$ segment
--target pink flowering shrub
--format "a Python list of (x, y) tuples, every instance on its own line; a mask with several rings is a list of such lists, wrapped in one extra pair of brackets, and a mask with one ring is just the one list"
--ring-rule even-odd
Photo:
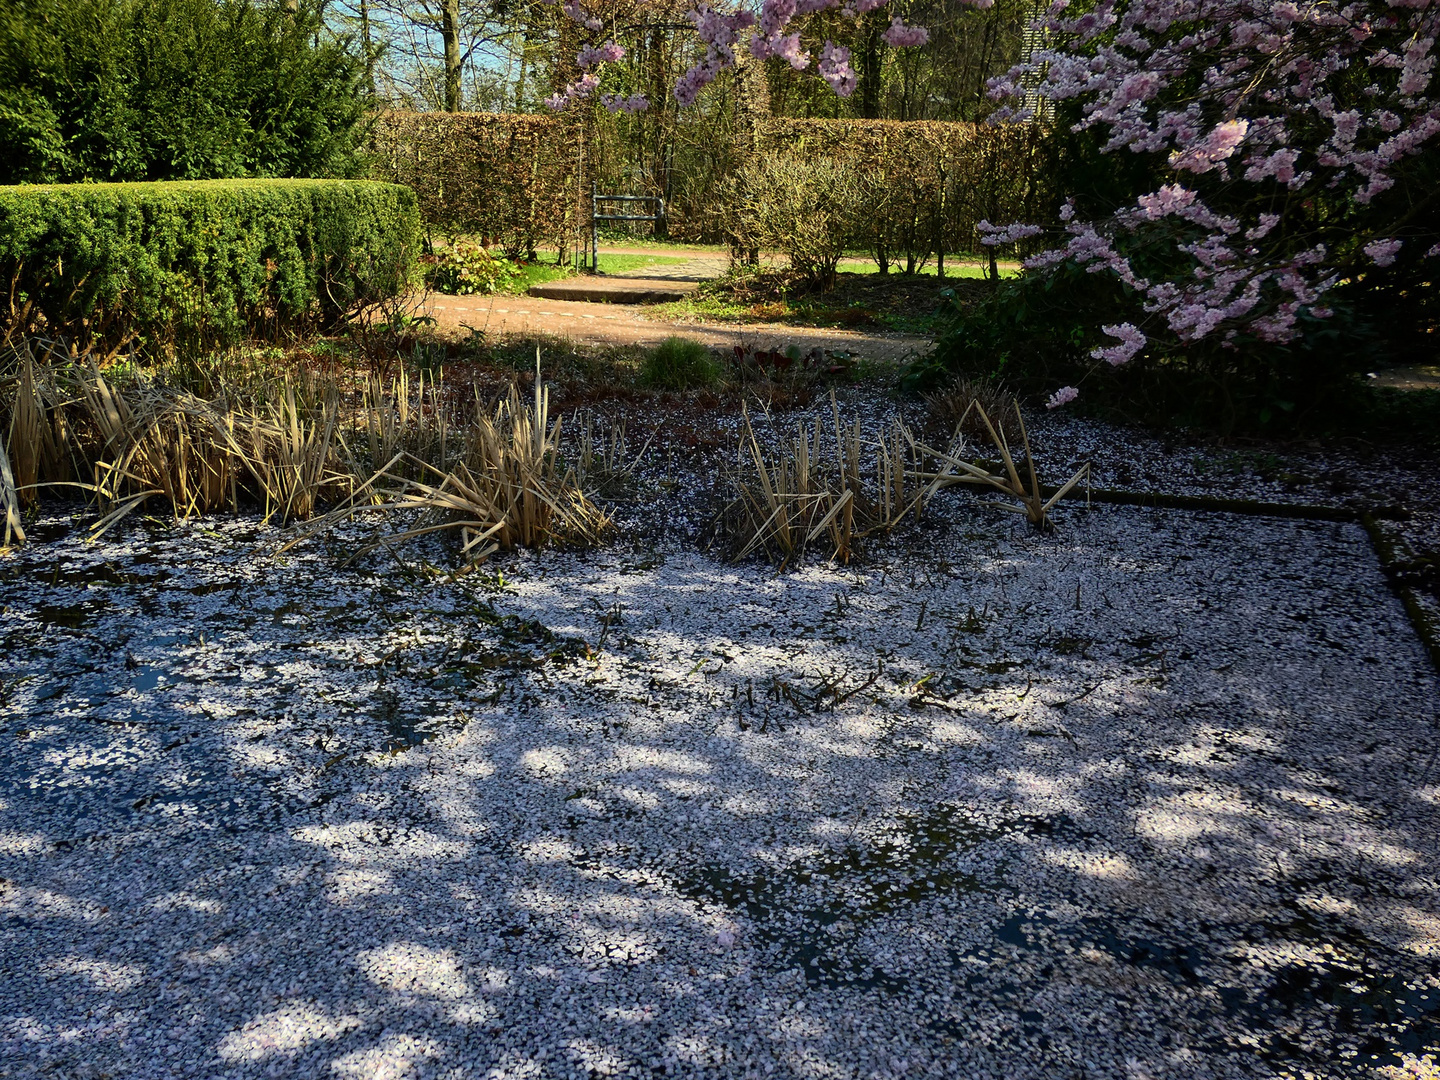
[[(1429, 279), (1439, 270), (1440, 206), (1434, 181), (1440, 133), (1440, 99), (1432, 93), (1440, 5), (1433, 0), (1104, 0), (1082, 6), (1056, 0), (1042, 17), (1047, 46), (992, 84), (992, 96), (1011, 103), (1001, 117), (1023, 117), (1027, 91), (1050, 109), (1068, 149), (1072, 200), (1054, 222), (1005, 223), (983, 242), (1008, 244), (1044, 224), (1052, 244), (1025, 262), (1030, 273), (1044, 277), (1063, 264), (1115, 283), (1111, 309), (1119, 316), (1088, 356), (1109, 365), (1122, 366), (1150, 351), (1243, 376), (1250, 358), (1316, 361), (1308, 342), (1340, 309), (1357, 313), (1393, 267)], [(1260, 373), (1267, 380), (1302, 377), (1276, 369)]]

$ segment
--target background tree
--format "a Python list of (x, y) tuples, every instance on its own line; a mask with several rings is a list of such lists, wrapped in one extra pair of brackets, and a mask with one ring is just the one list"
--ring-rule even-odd
[(382, 99), (395, 106), (456, 112), (462, 110), (501, 111), (521, 105), (534, 49), (526, 41), (535, 36), (536, 24), (555, 23), (552, 14), (537, 0), (362, 0), (342, 0), (332, 13), (354, 25), (368, 25), (383, 59), (377, 73), (377, 91)]

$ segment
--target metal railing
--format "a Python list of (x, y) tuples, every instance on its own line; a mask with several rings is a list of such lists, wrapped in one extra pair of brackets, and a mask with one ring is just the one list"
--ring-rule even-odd
[[(588, 267), (593, 272), (598, 272), (598, 223), (602, 221), (649, 221), (657, 224), (665, 220), (665, 201), (660, 196), (607, 195), (598, 193), (598, 184), (592, 183), (592, 207)], [(601, 213), (601, 205), (608, 203), (635, 203), (650, 204), (655, 211), (651, 214)], [(582, 256), (582, 269), (586, 268), (586, 261)]]

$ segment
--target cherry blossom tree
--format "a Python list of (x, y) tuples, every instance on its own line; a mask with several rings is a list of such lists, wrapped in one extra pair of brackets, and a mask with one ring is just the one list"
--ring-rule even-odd
[[(796, 71), (808, 70), (813, 63), (819, 76), (837, 94), (846, 98), (854, 92), (858, 81), (849, 49), (826, 40), (817, 61), (801, 44), (799, 31), (792, 29), (795, 20), (834, 8), (853, 20), (885, 6), (888, 0), (762, 0), (757, 12), (742, 3), (723, 11), (702, 2), (687, 15), (705, 48), (704, 56), (683, 74), (672, 91), (680, 105), (692, 105), (702, 89), (739, 62), (743, 51), (756, 60), (781, 57)], [(545, 101), (548, 106), (557, 110), (593, 96), (600, 86), (599, 66), (623, 59), (624, 49), (612, 40), (599, 45), (586, 45), (577, 56), (577, 64), (585, 74)], [(918, 47), (930, 40), (926, 28), (908, 25), (897, 16), (883, 35), (887, 45), (898, 48)], [(604, 21), (578, 0), (557, 0), (564, 14), (592, 34), (604, 31)], [(613, 111), (641, 111), (651, 104), (643, 95), (602, 94), (600, 102)], [(968, 0), (976, 8), (989, 8), (995, 0)]]
[[(992, 84), (992, 96), (1010, 103), (999, 119), (1028, 119), (1038, 103), (1070, 132), (1098, 140), (1100, 153), (1140, 155), (1154, 186), (1128, 194), (1133, 201), (1109, 209), (1065, 203), (1058, 223), (982, 225), (983, 243), (996, 246), (1048, 235), (1059, 241), (1024, 262), (1033, 275), (1067, 264), (1123, 283), (1134, 317), (1101, 328), (1109, 340), (1090, 353), (1096, 361), (1122, 366), (1148, 348), (1181, 349), (1197, 344), (1241, 349), (1249, 342), (1286, 343), (1298, 338), (1307, 322), (1331, 318), (1336, 291), (1407, 257), (1419, 264), (1440, 257), (1436, 187), (1402, 182), (1422, 155), (1434, 156), (1440, 130), (1440, 102), (1431, 93), (1440, 5), (1430, 0), (1105, 0), (1083, 5), (1054, 0), (1041, 21), (1046, 45)], [(1074, 386), (1052, 395), (1051, 408), (1076, 399)]]

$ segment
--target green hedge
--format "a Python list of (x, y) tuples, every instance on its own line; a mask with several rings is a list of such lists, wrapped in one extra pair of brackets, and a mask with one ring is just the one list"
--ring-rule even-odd
[(419, 217), (414, 194), (407, 187), (370, 181), (245, 179), (146, 183), (0, 187), (0, 272), (11, 293), (7, 318), (52, 333), (112, 339), (136, 330), (153, 346), (197, 336), (216, 341), (335, 322), (362, 305), (408, 288), (419, 248)]

